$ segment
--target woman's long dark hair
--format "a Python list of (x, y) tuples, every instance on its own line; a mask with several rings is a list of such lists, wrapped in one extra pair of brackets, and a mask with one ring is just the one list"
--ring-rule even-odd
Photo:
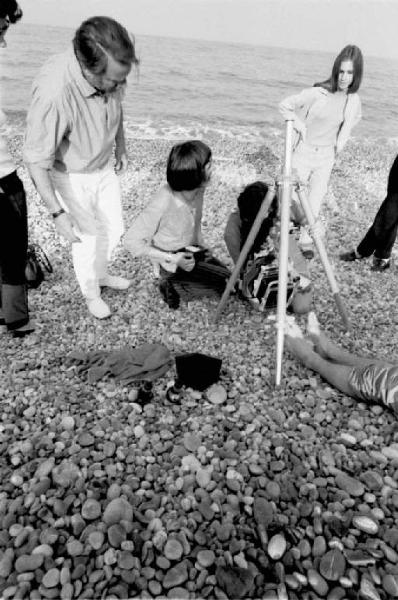
[[(268, 191), (268, 185), (260, 180), (246, 186), (239, 196), (237, 201), (241, 220), (241, 248), (242, 248), (248, 236), (265, 196)], [(277, 200), (275, 196), (272, 202), (267, 216), (264, 220), (256, 237), (249, 254), (257, 253), (266, 241), (273, 226), (277, 213)]]
[(326, 81), (315, 83), (313, 87), (322, 87), (333, 93), (338, 90), (338, 81), (340, 68), (343, 61), (351, 60), (353, 64), (353, 80), (346, 93), (353, 93), (357, 92), (361, 84), (363, 73), (363, 56), (361, 50), (356, 45), (346, 45), (341, 51), (336, 58), (333, 65), (331, 76)]

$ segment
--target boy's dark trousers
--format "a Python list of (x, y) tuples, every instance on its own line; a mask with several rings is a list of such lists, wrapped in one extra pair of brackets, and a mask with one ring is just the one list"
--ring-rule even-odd
[(357, 251), (362, 257), (367, 257), (373, 254), (377, 258), (382, 259), (386, 259), (390, 258), (392, 249), (396, 239), (398, 230), (398, 157), (397, 155), (390, 170), (387, 189), (387, 195), (380, 207), (376, 215), (373, 223), (360, 243), (357, 247)]
[(196, 262), (194, 269), (188, 272), (178, 268), (175, 273), (171, 273), (161, 268), (160, 271), (161, 280), (167, 280), (174, 285), (177, 291), (186, 299), (195, 298), (205, 296), (221, 295), (225, 288), (226, 282), (230, 275), (230, 270), (217, 259), (209, 254), (205, 259)]
[(25, 272), (28, 238), (27, 211), (25, 191), (23, 185), (15, 170), (14, 172), (0, 179), (0, 306), (3, 312), (3, 316), (8, 330), (12, 331), (27, 324), (29, 320), (27, 292), (25, 280)]

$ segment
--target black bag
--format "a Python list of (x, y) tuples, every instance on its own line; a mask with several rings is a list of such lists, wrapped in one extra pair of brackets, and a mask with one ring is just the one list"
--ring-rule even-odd
[(25, 272), (26, 282), (29, 288), (34, 289), (38, 288), (45, 278), (45, 273), (53, 273), (53, 268), (47, 256), (41, 247), (37, 244), (28, 244)]

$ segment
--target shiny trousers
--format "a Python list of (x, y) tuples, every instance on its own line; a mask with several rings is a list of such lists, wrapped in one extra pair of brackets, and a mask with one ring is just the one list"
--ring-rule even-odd
[(107, 167), (91, 173), (63, 173), (53, 170), (51, 177), (58, 197), (61, 204), (71, 216), (73, 221), (75, 232), (81, 241), (72, 244), (72, 258), (76, 277), (83, 295), (88, 301), (100, 297), (100, 280), (106, 276), (110, 258), (124, 231), (119, 180), (113, 169)]
[(0, 305), (2, 309), (3, 317), (8, 330), (12, 331), (27, 324), (29, 319), (27, 289), (25, 281), (25, 270), (27, 254), (28, 234), (26, 196), (23, 185), (15, 171), (0, 179)]

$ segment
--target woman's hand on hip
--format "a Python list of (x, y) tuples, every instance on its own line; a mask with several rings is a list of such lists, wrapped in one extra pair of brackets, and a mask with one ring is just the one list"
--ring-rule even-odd
[(298, 119), (296, 119), (294, 123), (294, 128), (297, 132), (299, 134), (300, 138), (303, 142), (305, 142), (306, 136), (306, 127), (305, 123)]

